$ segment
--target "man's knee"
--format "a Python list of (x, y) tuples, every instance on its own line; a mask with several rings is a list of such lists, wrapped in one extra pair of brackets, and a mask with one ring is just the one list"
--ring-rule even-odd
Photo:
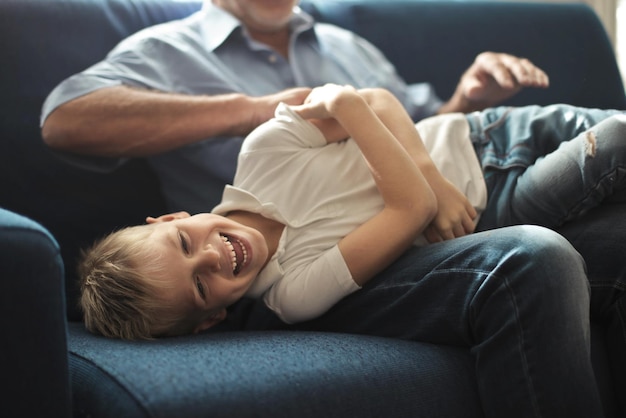
[(575, 298), (582, 297), (588, 297), (589, 287), (584, 260), (574, 247), (561, 235), (547, 228), (531, 225), (521, 225), (508, 228), (506, 234), (499, 238), (506, 249), (504, 257), (510, 264), (509, 268), (513, 276), (523, 282), (532, 282), (532, 286), (536, 286), (545, 292), (552, 288), (555, 293), (564, 292), (570, 294)]

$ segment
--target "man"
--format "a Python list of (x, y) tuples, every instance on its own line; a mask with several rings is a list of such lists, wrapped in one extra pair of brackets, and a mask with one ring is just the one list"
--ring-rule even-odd
[[(159, 175), (171, 210), (205, 211), (217, 203), (223, 184), (232, 181), (237, 156), (243, 137), (254, 128), (271, 117), (278, 102), (300, 104), (311, 88), (328, 83), (349, 84), (357, 88), (384, 87), (396, 94), (415, 120), (440, 112), (466, 112), (493, 105), (516, 93), (524, 86), (547, 87), (548, 79), (544, 72), (526, 60), (504, 54), (490, 53), (481, 54), (462, 77), (456, 92), (448, 102), (442, 104), (428, 84), (407, 86), (378, 50), (364, 40), (335, 27), (314, 23), (310, 17), (296, 8), (297, 0), (267, 2), (255, 0), (207, 0), (202, 11), (183, 21), (159, 26), (131, 37), (123, 42), (102, 62), (62, 83), (50, 96), (44, 107), (42, 119), (44, 140), (53, 148), (84, 154), (119, 158), (148, 156)], [(208, 185), (214, 185), (213, 193), (207, 192)]]

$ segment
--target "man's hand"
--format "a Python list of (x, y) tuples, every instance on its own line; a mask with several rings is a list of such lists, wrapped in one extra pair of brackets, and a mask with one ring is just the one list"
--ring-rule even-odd
[(274, 117), (274, 113), (277, 106), (281, 101), (289, 105), (301, 105), (309, 95), (312, 89), (307, 87), (299, 87), (278, 92), (270, 95), (253, 98), (254, 103), (254, 111), (251, 117), (249, 128), (245, 134), (247, 134), (261, 124)]
[(463, 75), (452, 98), (442, 106), (438, 113), (461, 112), (465, 113), (494, 106), (518, 93), (522, 89), (526, 87), (545, 88), (549, 86), (549, 79), (546, 73), (527, 59), (503, 53), (485, 52), (478, 55), (472, 65)]

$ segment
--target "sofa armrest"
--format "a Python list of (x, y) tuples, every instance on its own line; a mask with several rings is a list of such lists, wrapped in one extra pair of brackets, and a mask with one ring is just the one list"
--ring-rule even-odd
[(0, 415), (8, 417), (26, 416), (31, 417), (69, 417), (71, 410), (67, 342), (67, 326), (65, 315), (64, 270), (58, 246), (54, 238), (40, 225), (24, 217), (0, 208), (0, 265), (2, 269), (0, 284), (0, 327), (3, 332), (3, 344), (0, 365), (4, 378), (3, 401), (0, 407)]

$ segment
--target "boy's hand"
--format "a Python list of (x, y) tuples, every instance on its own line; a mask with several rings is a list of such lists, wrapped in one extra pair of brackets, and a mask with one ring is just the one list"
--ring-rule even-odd
[(451, 239), (463, 236), (472, 233), (475, 228), (474, 220), (477, 216), (477, 212), (467, 199), (454, 185), (444, 178), (442, 176), (437, 185), (430, 184), (437, 198), (438, 206), (438, 212), (431, 224), (424, 230), (424, 235), (428, 242), (433, 243)]
[(337, 101), (342, 97), (346, 97), (349, 95), (360, 95), (352, 86), (341, 86), (334, 84), (327, 84), (324, 86), (315, 88), (310, 93), (302, 105), (292, 106), (292, 109), (302, 117), (316, 126), (322, 133), (328, 143), (337, 142), (345, 139), (349, 136), (345, 130), (333, 116), (333, 108)]
[(291, 106), (299, 115), (305, 119), (325, 119), (333, 117), (333, 110), (334, 106), (339, 99), (350, 95), (354, 95), (358, 96), (359, 94), (355, 88), (351, 86), (342, 86), (334, 84), (327, 84), (323, 86), (314, 88), (307, 97), (302, 105)]

